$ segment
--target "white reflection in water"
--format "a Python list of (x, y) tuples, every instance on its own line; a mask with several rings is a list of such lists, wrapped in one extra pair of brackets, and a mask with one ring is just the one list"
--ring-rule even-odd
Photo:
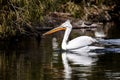
[(110, 72), (106, 72), (106, 77), (110, 78), (108, 79), (120, 80), (120, 72), (116, 72), (108, 71)]
[(63, 77), (67, 78), (71, 78), (71, 77), (72, 70), (68, 63), (68, 61), (67, 56), (65, 51), (63, 54), (62, 52), (62, 61), (63, 63), (65, 76)]
[(59, 49), (58, 48), (58, 43), (56, 37), (53, 37), (52, 40), (52, 46), (53, 50)]
[[(97, 61), (97, 57), (95, 55), (94, 58), (89, 56), (84, 56), (76, 53), (64, 52), (62, 54), (62, 60), (64, 67), (64, 71), (65, 77), (64, 75), (65, 79), (71, 78), (72, 76), (71, 75), (73, 70), (78, 72), (82, 71), (80, 72), (83, 72), (78, 74), (77, 72), (77, 75), (81, 77), (84, 77), (90, 75), (86, 73), (89, 72), (91, 72), (92, 68), (90, 67), (94, 64), (93, 63)], [(69, 66), (71, 65), (79, 65), (79, 67)], [(68, 63), (71, 62), (71, 64)]]
[(67, 57), (70, 62), (72, 62), (72, 64), (80, 64), (85, 66), (89, 66), (93, 64), (92, 63), (96, 61), (98, 59), (95, 59), (89, 56), (84, 56), (74, 53), (67, 53)]
[(102, 28), (102, 26), (101, 26), (97, 28), (96, 27), (95, 33), (94, 31), (95, 37), (102, 38), (106, 37), (106, 35)]

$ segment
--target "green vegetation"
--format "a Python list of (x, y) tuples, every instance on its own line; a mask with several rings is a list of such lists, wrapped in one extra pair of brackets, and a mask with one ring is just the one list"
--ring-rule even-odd
[(7, 38), (11, 36), (15, 36), (19, 33), (20, 34), (24, 34), (26, 31), (26, 27), (28, 28), (32, 28), (34, 26), (38, 24), (42, 24), (44, 21), (44, 16), (45, 16), (50, 12), (58, 11), (59, 13), (59, 11), (64, 12), (69, 12), (75, 16), (76, 17), (77, 17), (76, 14), (80, 12), (80, 10), (79, 5), (76, 5), (68, 0), (61, 1), (57, 0), (0, 0), (0, 38), (2, 39)]
[(28, 27), (32, 27), (32, 25), (38, 22), (42, 22), (43, 19), (44, 7), (40, 1), (36, 0), (6, 0), (6, 2), (3, 0), (1, 0), (0, 3), (1, 4), (0, 11), (0, 36), (2, 38), (6, 38), (11, 36), (15, 36), (18, 33), (22, 34), (25, 33), (25, 29), (26, 25)]
[[(93, 3), (89, 0), (84, 0), (80, 1), (76, 0), (0, 0), (0, 37), (1, 39), (5, 39), (9, 37), (18, 35), (19, 34), (24, 34), (26, 33), (28, 28), (31, 29), (33, 29), (36, 25), (43, 24), (44, 22), (44, 17), (50, 13), (51, 12), (58, 12), (69, 13), (75, 18), (83, 18), (84, 13), (85, 14), (84, 8), (88, 2), (92, 4)], [(94, 2), (93, 4), (102, 5), (104, 3), (109, 4), (105, 1), (107, 0), (94, 0)], [(112, 0), (108, 0), (111, 2), (112, 2)]]

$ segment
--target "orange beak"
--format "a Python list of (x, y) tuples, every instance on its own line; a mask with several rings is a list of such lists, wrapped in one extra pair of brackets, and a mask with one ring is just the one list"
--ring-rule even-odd
[(66, 30), (67, 29), (62, 27), (58, 27), (56, 28), (55, 28), (43, 34), (43, 36), (51, 34), (62, 30)]

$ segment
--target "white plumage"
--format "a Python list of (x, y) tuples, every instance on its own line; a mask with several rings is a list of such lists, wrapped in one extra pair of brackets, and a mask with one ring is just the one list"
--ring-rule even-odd
[(68, 42), (67, 46), (65, 47), (68, 49), (76, 49), (84, 47), (89, 45), (95, 42), (98, 42), (96, 40), (88, 36), (81, 36), (79, 37), (78, 37)]
[(51, 30), (43, 34), (44, 35), (50, 34), (56, 32), (60, 30), (65, 30), (65, 33), (63, 39), (62, 44), (61, 48), (62, 46), (62, 49), (67, 50), (73, 50), (77, 49), (82, 48), (91, 44), (97, 41), (93, 38), (88, 36), (81, 36), (74, 39), (70, 41), (68, 41), (68, 38), (70, 33), (72, 29), (72, 26), (69, 20), (67, 20), (67, 21), (63, 23), (63, 24), (58, 27)]

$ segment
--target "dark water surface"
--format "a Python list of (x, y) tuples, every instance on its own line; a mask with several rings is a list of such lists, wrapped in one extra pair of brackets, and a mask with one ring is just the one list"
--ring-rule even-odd
[(107, 24), (103, 27), (102, 27), (98, 30), (102, 35), (102, 36), (97, 33), (95, 34), (96, 29), (89, 30), (73, 30), (71, 34), (70, 39), (71, 39), (79, 35), (88, 35), (94, 37), (105, 37), (110, 39), (101, 40), (101, 44), (97, 45), (98, 46), (106, 48), (98, 51), (90, 52), (94, 54), (100, 54), (98, 55), (94, 55), (92, 56), (88, 55), (86, 56), (75, 53), (61, 51), (60, 46), (62, 39), (64, 33), (62, 32), (57, 33), (50, 36), (45, 37), (38, 41), (35, 39), (29, 39), (19, 42), (15, 42), (11, 43), (7, 42), (8, 43), (2, 43), (1, 41), (0, 54), (0, 80), (120, 80), (120, 48), (120, 27), (116, 26), (113, 27), (113, 26), (112, 22), (111, 24)]

